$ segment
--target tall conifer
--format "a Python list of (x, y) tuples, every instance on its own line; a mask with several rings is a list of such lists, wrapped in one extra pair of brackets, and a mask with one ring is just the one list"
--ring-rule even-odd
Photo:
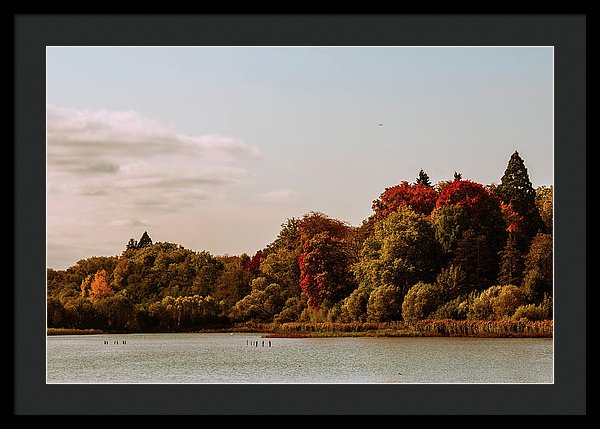
[(544, 232), (544, 226), (537, 206), (535, 202), (536, 193), (529, 178), (527, 169), (523, 160), (517, 151), (512, 154), (500, 183), (497, 187), (495, 192), (505, 204), (511, 204), (514, 210), (523, 217), (524, 228), (523, 232), (528, 246), (531, 239), (539, 232)]

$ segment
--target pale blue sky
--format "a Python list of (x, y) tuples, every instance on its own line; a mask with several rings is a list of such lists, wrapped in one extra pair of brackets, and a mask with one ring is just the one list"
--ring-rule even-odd
[(356, 226), (371, 213), (371, 203), (384, 189), (403, 181), (414, 181), (422, 167), (434, 182), (451, 179), (455, 169), (466, 178), (485, 184), (499, 182), (511, 154), (517, 149), (524, 159), (534, 186), (553, 184), (553, 52), (551, 47), (505, 48), (332, 47), (298, 48), (190, 47), (176, 48), (48, 47), (47, 52), (48, 150), (48, 197), (47, 201), (48, 267), (64, 268), (92, 255), (119, 255), (130, 237), (139, 238), (146, 229), (154, 241), (172, 241), (189, 248), (219, 254), (253, 253), (272, 241), (287, 218), (318, 210)]

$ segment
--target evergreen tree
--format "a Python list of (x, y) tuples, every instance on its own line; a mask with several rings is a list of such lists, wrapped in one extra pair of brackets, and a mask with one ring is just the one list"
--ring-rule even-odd
[(429, 176), (421, 169), (419, 173), (419, 175), (416, 180), (416, 183), (424, 185), (428, 187), (432, 187)]
[(454, 181), (457, 181), (462, 180), (462, 174), (455, 171), (454, 174)]
[(137, 249), (138, 245), (138, 243), (135, 239), (131, 238), (130, 239), (128, 243), (127, 242), (126, 248), (127, 250), (132, 249)]
[(475, 290), (483, 290), (490, 286), (496, 277), (498, 264), (490, 251), (487, 240), (485, 236), (476, 234), (474, 230), (470, 229), (464, 233), (457, 246), (452, 263), (455, 267), (459, 267), (464, 273), (468, 292)]
[(518, 246), (517, 238), (514, 234), (510, 233), (504, 249), (500, 254), (501, 258), (499, 271), (498, 284), (503, 285), (520, 285), (522, 280), (523, 270), (524, 268), (523, 255)]
[(526, 240), (526, 244), (521, 248), (526, 248), (529, 244), (530, 240), (539, 232), (544, 232), (544, 226), (537, 206), (535, 201), (536, 193), (529, 179), (528, 172), (523, 160), (519, 155), (517, 151), (512, 154), (500, 183), (496, 189), (496, 194), (505, 204), (511, 204), (513, 209), (523, 218), (524, 224), (524, 233)]
[(137, 248), (142, 248), (150, 246), (153, 244), (151, 239), (146, 231), (145, 231), (139, 241), (138, 240)]

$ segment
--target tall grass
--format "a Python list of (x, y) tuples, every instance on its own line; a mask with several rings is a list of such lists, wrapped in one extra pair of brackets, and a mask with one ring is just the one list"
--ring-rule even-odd
[(443, 320), (424, 320), (416, 322), (412, 326), (416, 331), (434, 335), (445, 336), (474, 337), (538, 337), (549, 338), (553, 337), (553, 320), (539, 320), (533, 321), (525, 319), (517, 320), (511, 320), (507, 319), (499, 320), (459, 320), (445, 319)]
[(106, 333), (102, 330), (98, 329), (81, 329), (59, 328), (47, 328), (47, 335), (81, 335), (102, 334)]
[(279, 336), (382, 336), (403, 336), (410, 337), (433, 336), (464, 337), (534, 337), (551, 338), (553, 334), (553, 320), (534, 321), (524, 320), (462, 320), (444, 319), (442, 320), (423, 320), (412, 323), (402, 322), (387, 322), (383, 323), (369, 322), (335, 323), (331, 322), (317, 323), (300, 323), (296, 322), (277, 325), (263, 326), (265, 332)]

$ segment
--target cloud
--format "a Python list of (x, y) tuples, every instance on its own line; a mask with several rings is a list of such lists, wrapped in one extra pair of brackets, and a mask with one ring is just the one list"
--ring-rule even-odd
[[(97, 251), (127, 240), (132, 233), (126, 231), (138, 228), (169, 229), (194, 228), (187, 219), (207, 220), (217, 209), (217, 205), (237, 193), (243, 195), (252, 177), (249, 168), (261, 153), (257, 148), (238, 138), (217, 134), (188, 135), (149, 119), (135, 111), (79, 110), (47, 105), (47, 117), (46, 172), (48, 251), (54, 253)], [(73, 243), (78, 240), (89, 243), (89, 248), (78, 247)]]
[(69, 181), (82, 189), (74, 193), (81, 195), (99, 195), (102, 188), (120, 190), (167, 189), (195, 189), (199, 187), (221, 186), (238, 183), (249, 174), (241, 165), (244, 161), (256, 158), (260, 154), (258, 149), (234, 137), (216, 134), (194, 135), (185, 135), (145, 117), (136, 111), (79, 110), (47, 105), (47, 163), (49, 180), (54, 182), (54, 190), (60, 189), (59, 183)]
[(208, 134), (197, 136), (190, 136), (178, 133), (172, 128), (166, 127), (153, 120), (143, 117), (140, 113), (133, 111), (89, 110), (68, 109), (47, 104), (47, 136), (49, 145), (56, 153), (65, 152), (91, 155), (111, 153), (113, 155), (124, 155), (135, 154), (147, 156), (152, 155), (162, 155), (174, 152), (186, 152), (197, 155), (222, 153), (228, 156), (240, 157), (257, 156), (259, 153), (258, 149), (236, 138), (217, 134)]
[(121, 219), (114, 219), (110, 222), (109, 222), (108, 226), (123, 227), (143, 227), (152, 226), (152, 223), (145, 219), (131, 219), (123, 218)]

